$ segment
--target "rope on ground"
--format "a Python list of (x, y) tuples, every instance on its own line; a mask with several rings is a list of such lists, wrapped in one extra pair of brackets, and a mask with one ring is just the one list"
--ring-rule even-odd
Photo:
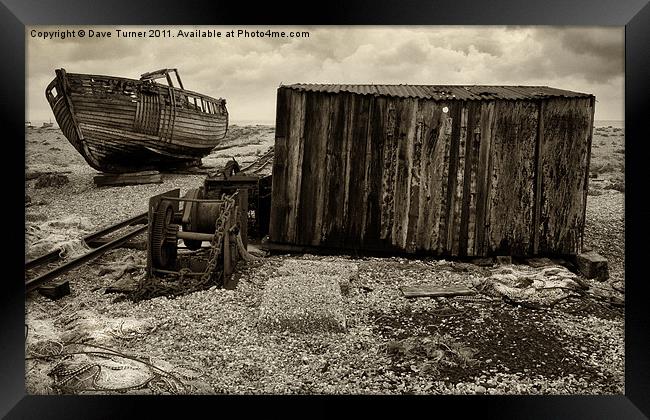
[[(151, 375), (143, 382), (121, 387), (109, 387), (101, 385), (99, 381), (103, 368), (111, 370), (119, 370), (128, 369), (128, 366), (111, 367), (102, 365), (98, 363), (84, 363), (79, 366), (67, 369), (63, 361), (58, 364), (50, 371), (49, 376), (53, 377), (56, 386), (61, 387), (71, 383), (83, 384), (92, 379), (90, 387), (77, 389), (74, 391), (81, 392), (91, 392), (95, 391), (112, 392), (125, 392), (148, 388), (154, 393), (162, 393), (179, 394), (191, 391), (191, 386), (184, 383), (180, 376), (190, 378), (181, 373), (166, 371), (152, 363), (107, 347), (85, 343), (74, 342), (65, 344), (57, 343), (62, 347), (60, 352), (47, 355), (39, 354), (32, 352), (32, 356), (24, 358), (28, 360), (49, 360), (56, 357), (66, 359), (74, 355), (82, 355), (99, 357), (108, 359), (119, 358), (125, 359), (144, 365)], [(90, 348), (92, 350), (62, 351), (65, 347), (78, 346)]]
[(238, 251), (243, 260), (250, 262), (251, 261), (257, 261), (262, 259), (249, 253), (243, 243), (240, 232), (238, 232), (235, 236)]
[(611, 288), (623, 294), (625, 294), (625, 285), (623, 281), (617, 281), (613, 283), (612, 282)]

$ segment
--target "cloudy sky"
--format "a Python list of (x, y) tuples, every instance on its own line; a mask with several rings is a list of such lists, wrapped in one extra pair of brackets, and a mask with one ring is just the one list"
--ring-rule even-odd
[[(232, 122), (245, 121), (273, 123), (275, 114), (276, 89), (281, 83), (482, 84), (542, 85), (594, 94), (597, 100), (595, 120), (624, 120), (624, 27), (443, 27), (439, 26), (329, 27), (149, 27), (143, 28), (116, 26), (87, 27), (71, 26), (27, 27), (27, 118), (32, 121), (47, 120), (53, 116), (44, 96), (44, 89), (54, 76), (54, 69), (64, 67), (68, 72), (101, 74), (137, 78), (144, 72), (165, 68), (178, 68), (186, 88), (215, 97), (225, 97)], [(153, 29), (170, 29), (174, 36), (179, 30), (214, 29), (223, 32), (239, 29), (285, 31), (309, 31), (309, 38), (207, 38), (197, 39), (165, 38), (127, 39), (116, 38), (116, 30)], [(52, 31), (79, 28), (110, 31), (114, 34), (110, 39), (73, 38), (48, 40), (30, 37), (30, 29)]]

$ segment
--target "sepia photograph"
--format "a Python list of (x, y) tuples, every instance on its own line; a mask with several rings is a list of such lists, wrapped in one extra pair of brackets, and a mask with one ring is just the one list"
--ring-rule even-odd
[(625, 395), (625, 26), (228, 26), (26, 25), (25, 30), (25, 386), (28, 395), (216, 395), (220, 394), (483, 395)]

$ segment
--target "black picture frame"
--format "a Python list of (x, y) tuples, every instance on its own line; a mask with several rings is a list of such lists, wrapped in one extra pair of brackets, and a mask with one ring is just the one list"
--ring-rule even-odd
[[(470, 0), (415, 2), (366, 1), (283, 4), (272, 2), (254, 6), (248, 3), (200, 0), (192, 2), (161, 0), (154, 2), (129, 0), (94, 2), (79, 0), (70, 1), (0, 0), (0, 32), (2, 77), (0, 81), (0, 113), (5, 121), (0, 135), (5, 149), (2, 162), (5, 184), (4, 207), (9, 210), (3, 219), (5, 239), (2, 288), (0, 357), (0, 413), (8, 418), (117, 418), (158, 414), (191, 416), (189, 409), (206, 409), (209, 416), (226, 415), (235, 408), (234, 415), (247, 414), (251, 410), (308, 416), (313, 413), (339, 415), (348, 412), (347, 403), (354, 403), (367, 416), (375, 412), (412, 415), (416, 408), (428, 416), (449, 415), (461, 418), (469, 414), (491, 418), (590, 418), (647, 418), (650, 414), (650, 385), (647, 295), (643, 271), (649, 212), (644, 201), (647, 184), (646, 167), (648, 136), (643, 123), (647, 119), (650, 66), (650, 7), (647, 0), (556, 0), (538, 1), (496, 0), (482, 3)], [(25, 83), (25, 26), (40, 24), (127, 25), (131, 24), (290, 25), (354, 24), (375, 25), (625, 25), (626, 77), (625, 81), (626, 181), (625, 219), (626, 229), (626, 353), (625, 396), (516, 396), (441, 396), (401, 398), (343, 397), (336, 401), (334, 397), (280, 398), (263, 397), (259, 403), (249, 404), (249, 398), (230, 396), (169, 398), (104, 396), (98, 397), (26, 396), (24, 382), (24, 288), (18, 279), (23, 260), (19, 245), (24, 234), (16, 220), (23, 220), (19, 208), (23, 196), (19, 173), (24, 173), (24, 139)]]

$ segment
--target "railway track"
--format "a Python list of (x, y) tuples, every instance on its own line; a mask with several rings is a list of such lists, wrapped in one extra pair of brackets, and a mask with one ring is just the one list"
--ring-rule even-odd
[(253, 162), (247, 166), (240, 170), (249, 174), (271, 174), (272, 170), (273, 161), (274, 155), (274, 148), (270, 147), (268, 151)]
[[(26, 292), (32, 291), (52, 280), (64, 273), (80, 266), (99, 257), (108, 251), (117, 247), (147, 230), (147, 221), (148, 213), (145, 212), (103, 228), (82, 238), (85, 243), (91, 247), (96, 246), (88, 252), (82, 255), (63, 262), (52, 269), (47, 266), (62, 259), (59, 256), (59, 251), (55, 250), (34, 259), (25, 262), (25, 274), (26, 278), (25, 282)], [(108, 235), (128, 227), (142, 225), (128, 231), (106, 241), (102, 240)], [(45, 267), (49, 268), (44, 273), (41, 269)]]
[[(89, 252), (66, 261), (61, 261), (59, 250), (55, 250), (34, 259), (25, 262), (25, 284), (27, 293), (32, 291), (63, 274), (95, 259), (112, 249), (118, 247), (131, 239), (147, 230), (148, 213), (145, 212), (103, 228), (82, 238), (85, 243), (92, 248)], [(274, 153), (273, 146), (268, 151), (241, 170), (253, 175), (271, 175)], [(113, 238), (105, 237), (119, 230), (136, 225), (141, 225)], [(62, 262), (52, 268), (50, 265), (56, 262)]]

